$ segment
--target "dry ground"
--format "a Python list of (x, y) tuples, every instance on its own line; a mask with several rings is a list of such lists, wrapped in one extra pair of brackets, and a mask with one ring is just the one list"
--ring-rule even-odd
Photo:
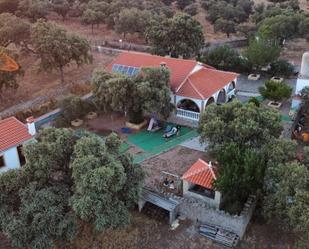
[[(6, 94), (5, 98), (1, 100), (0, 107), (0, 111), (4, 109), (14, 105), (34, 98), (38, 96), (44, 96), (49, 92), (61, 86), (59, 74), (57, 71), (49, 72), (45, 72), (39, 71), (39, 60), (33, 55), (28, 55), (26, 56), (20, 56), (19, 62), (25, 72), (24, 76), (18, 78), (19, 85), (18, 89)], [(106, 54), (93, 53), (93, 63), (89, 65), (85, 65), (81, 67), (74, 65), (65, 68), (65, 84), (70, 84), (76, 82), (84, 82), (89, 81), (93, 71), (96, 69), (103, 69), (107, 64), (111, 62), (114, 57)]]
[(177, 146), (169, 151), (144, 161), (141, 166), (146, 170), (148, 177), (146, 178), (145, 185), (148, 187), (153, 188), (157, 186), (160, 181), (161, 172), (163, 171), (180, 176), (181, 177), (192, 165), (194, 163), (200, 158), (206, 160), (205, 153), (180, 146)]

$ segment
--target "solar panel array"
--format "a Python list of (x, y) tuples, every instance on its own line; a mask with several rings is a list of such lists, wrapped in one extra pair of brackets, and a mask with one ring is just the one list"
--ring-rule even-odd
[(132, 76), (137, 75), (140, 70), (139, 68), (135, 67), (127, 66), (118, 64), (114, 64), (112, 67), (112, 72), (117, 73), (126, 74), (124, 75)]

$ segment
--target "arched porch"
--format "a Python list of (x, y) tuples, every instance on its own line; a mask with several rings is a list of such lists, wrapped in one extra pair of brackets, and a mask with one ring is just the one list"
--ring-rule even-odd
[(201, 108), (194, 100), (187, 98), (182, 98), (182, 99), (178, 101), (176, 106), (177, 108), (177, 116), (193, 120), (198, 121), (199, 119)]
[(208, 97), (207, 103), (206, 101), (205, 107), (209, 106), (211, 104), (215, 103), (215, 98), (214, 97), (210, 97), (209, 99)]
[(234, 96), (235, 96), (236, 85), (235, 81), (233, 81), (228, 85), (227, 92), (227, 96), (228, 100), (232, 99), (233, 97)]
[(226, 103), (227, 99), (226, 89), (225, 91), (225, 89), (221, 89), (219, 93), (218, 94), (217, 100), (216, 102), (217, 104), (221, 104)]

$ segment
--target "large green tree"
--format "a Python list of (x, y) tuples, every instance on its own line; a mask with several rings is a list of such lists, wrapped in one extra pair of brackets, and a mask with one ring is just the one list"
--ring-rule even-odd
[(51, 22), (46, 22), (40, 19), (32, 28), (31, 36), (31, 40), (33, 48), (36, 54), (40, 57), (41, 61), (41, 67), (43, 70), (50, 71), (55, 69), (59, 71), (62, 83), (64, 83), (64, 68), (70, 65), (70, 63), (74, 63), (78, 66), (82, 66), (83, 64), (87, 64), (92, 62), (91, 48), (87, 40), (78, 36), (74, 34), (69, 33), (55, 24)]
[(45, 18), (49, 12), (49, 10), (50, 6), (48, 1), (46, 0), (22, 0), (19, 2), (17, 14), (28, 18), (33, 22), (41, 18)]
[(103, 110), (111, 109), (117, 111), (122, 111), (127, 113), (131, 122), (136, 123), (143, 121), (143, 113), (155, 113), (164, 119), (168, 117), (171, 110), (169, 80), (169, 71), (165, 68), (143, 68), (141, 73), (134, 77), (128, 77), (120, 74), (114, 75), (99, 71), (94, 74), (92, 80), (92, 86), (95, 97), (95, 101), (99, 108)]
[(271, 63), (277, 60), (280, 54), (281, 50), (276, 40), (261, 38), (263, 37), (256, 37), (252, 39), (251, 39), (248, 47), (244, 53), (244, 55), (252, 65), (258, 69), (262, 67), (268, 66)]
[(87, 25), (91, 25), (92, 32), (93, 34), (94, 26), (94, 25), (98, 25), (104, 22), (109, 13), (109, 5), (107, 2), (103, 1), (90, 0), (84, 7), (85, 9), (82, 14), (81, 19), (82, 23), (86, 24)]
[[(128, 208), (132, 207), (131, 205), (137, 203), (140, 193), (142, 180), (144, 176), (143, 172), (139, 166), (133, 164), (132, 158), (126, 155), (119, 156), (120, 143), (111, 140), (119, 139), (115, 137), (110, 138), (105, 147), (99, 138), (87, 137), (79, 140), (75, 146), (75, 157), (71, 165), (73, 177), (75, 182), (75, 192), (72, 198), (73, 209), (80, 218), (88, 222), (92, 222), (97, 230), (102, 230), (107, 227), (119, 227), (129, 223), (129, 217)], [(110, 148), (108, 145), (117, 145)], [(115, 160), (115, 155), (118, 158)]]
[(174, 57), (182, 56), (186, 58), (189, 58), (198, 54), (204, 45), (204, 36), (202, 27), (200, 23), (194, 19), (189, 15), (181, 13), (182, 14), (176, 14), (173, 18), (160, 20), (153, 20), (149, 26), (146, 32), (146, 37), (150, 42), (153, 47), (155, 53), (162, 55), (170, 55)]
[(8, 235), (13, 245), (19, 248), (32, 249), (36, 248), (47, 249), (55, 248), (55, 244), (74, 238), (77, 228), (78, 218), (94, 225), (96, 229), (101, 230), (105, 228), (121, 226), (129, 222), (129, 214), (128, 209), (138, 200), (144, 175), (141, 166), (133, 164), (131, 156), (124, 154), (120, 154), (119, 147), (121, 143), (117, 136), (108, 137), (105, 142), (99, 137), (88, 132), (74, 131), (67, 129), (59, 129), (49, 128), (40, 132), (39, 136), (36, 138), (37, 142), (29, 145), (25, 148), (26, 164), (23, 168), (6, 172), (0, 175), (0, 230)]
[(140, 35), (144, 35), (146, 29), (149, 24), (150, 19), (152, 14), (148, 11), (144, 10), (140, 10), (136, 8), (132, 8), (130, 9), (124, 9), (119, 13), (119, 17), (116, 20), (115, 24), (115, 28), (118, 33), (123, 34), (124, 39), (125, 38), (127, 33), (132, 33), (130, 34), (139, 33)]
[[(210, 105), (202, 115), (200, 122), (199, 130), (202, 142), (207, 142), (209, 146), (208, 150), (219, 162), (219, 174), (218, 178), (215, 182), (216, 188), (223, 194), (224, 204), (224, 208), (231, 213), (238, 213), (242, 210), (242, 206), (250, 194), (255, 194), (258, 190), (262, 190), (265, 172), (268, 164), (272, 162), (272, 158), (277, 158), (277, 163), (283, 160), (286, 156), (282, 152), (293, 146), (278, 139), (282, 129), (281, 124), (280, 115), (274, 111), (258, 107), (252, 103), (244, 105), (236, 100), (230, 103), (218, 106), (216, 105)], [(268, 152), (273, 150), (273, 154)]]
[(223, 148), (225, 144), (231, 143), (235, 143), (240, 146), (246, 148), (261, 148), (262, 145), (266, 144), (274, 138), (280, 136), (282, 130), (280, 114), (275, 111), (263, 108), (259, 108), (254, 105), (245, 105), (238, 101), (233, 101), (231, 103), (219, 106), (215, 105), (210, 105), (201, 116), (199, 131), (201, 135), (201, 139), (209, 144), (210, 149), (215, 152)]
[(2, 47), (6, 47), (13, 43), (14, 44), (18, 46), (20, 45), (24, 45), (28, 43), (30, 38), (30, 26), (28, 23), (17, 17), (12, 14), (7, 13), (3, 13), (1, 14), (0, 15), (0, 46)]

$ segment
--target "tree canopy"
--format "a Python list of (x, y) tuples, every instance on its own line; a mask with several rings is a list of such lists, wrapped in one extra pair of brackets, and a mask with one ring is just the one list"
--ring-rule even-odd
[(13, 245), (19, 248), (43, 248), (47, 249), (52, 248), (59, 242), (74, 238), (77, 230), (79, 219), (94, 225), (95, 229), (99, 230), (118, 227), (129, 222), (129, 214), (128, 210), (138, 199), (144, 175), (142, 168), (138, 165), (134, 164), (130, 155), (120, 154), (119, 149), (121, 142), (115, 134), (107, 138), (106, 142), (96, 135), (81, 131), (75, 132), (68, 129), (61, 129), (49, 128), (42, 131), (37, 138), (37, 142), (25, 147), (26, 164), (23, 168), (6, 172), (0, 175), (0, 219), (0, 230), (9, 236)]
[(143, 113), (155, 113), (165, 119), (170, 115), (171, 107), (170, 101), (169, 72), (166, 68), (141, 68), (141, 73), (134, 77), (128, 77), (120, 74), (112, 75), (101, 71), (94, 73), (92, 80), (92, 87), (95, 98), (95, 102), (100, 109), (105, 110), (113, 109), (111, 110), (126, 112), (129, 117), (129, 121), (135, 123), (140, 123), (143, 119)]
[(173, 18), (160, 20), (153, 20), (146, 32), (146, 37), (150, 42), (153, 47), (155, 53), (162, 55), (166, 55), (170, 54), (171, 56), (176, 57), (182, 56), (185, 58), (189, 58), (195, 55), (199, 54), (200, 50), (204, 45), (204, 36), (201, 24), (197, 21), (193, 19), (190, 15), (179, 13), (181, 14), (176, 14)]
[(271, 63), (277, 60), (280, 54), (281, 49), (278, 44), (276, 40), (266, 39), (261, 37), (257, 37), (250, 40), (249, 45), (247, 49), (244, 54), (248, 60), (252, 65), (258, 69), (262, 67), (267, 66)]
[(0, 15), (0, 46), (2, 47), (6, 47), (13, 43), (14, 44), (18, 46), (19, 45), (26, 44), (29, 42), (30, 36), (30, 25), (24, 21), (17, 17), (12, 14), (7, 13), (3, 13), (1, 14)]
[(32, 27), (31, 37), (32, 45), (34, 49), (35, 53), (39, 55), (41, 60), (41, 68), (46, 71), (55, 70), (53, 69), (59, 70), (62, 84), (64, 81), (64, 67), (73, 62), (80, 66), (84, 64), (87, 64), (92, 62), (91, 48), (87, 40), (76, 35), (68, 33), (63, 29), (59, 27), (55, 24), (51, 22), (47, 22), (40, 20)]
[[(243, 205), (250, 194), (254, 194), (259, 190), (263, 190), (264, 175), (268, 164), (275, 158), (280, 162), (286, 157), (280, 153), (291, 146), (290, 143), (286, 143), (282, 142), (278, 139), (282, 130), (280, 116), (274, 111), (262, 108), (250, 103), (245, 105), (237, 101), (233, 102), (219, 106), (215, 105), (208, 106), (202, 116), (200, 121), (199, 130), (202, 142), (208, 143), (208, 151), (219, 161), (219, 168), (218, 177), (215, 182), (215, 186), (223, 195), (224, 202), (223, 206), (229, 213), (238, 213), (242, 210)], [(269, 150), (274, 151), (272, 155)]]

